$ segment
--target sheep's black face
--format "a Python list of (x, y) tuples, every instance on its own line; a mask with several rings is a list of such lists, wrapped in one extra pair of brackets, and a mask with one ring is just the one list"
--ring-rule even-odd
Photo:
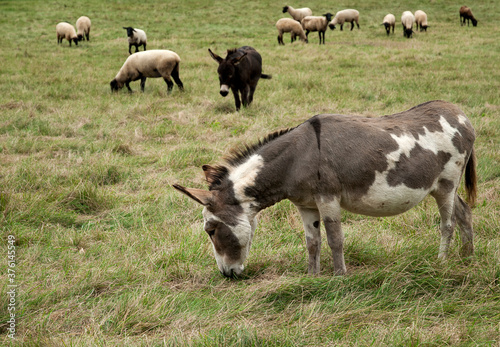
[(120, 86), (116, 80), (117, 79), (115, 79), (110, 82), (111, 91), (114, 92), (116, 92), (124, 86)]
[(75, 45), (79, 45), (78, 44), (79, 39), (77, 38), (73, 39), (73, 40), (75, 44)]
[(288, 6), (284, 6), (286, 7), (283, 7), (283, 13), (286, 13), (288, 10)]
[(329, 28), (332, 30), (334, 30), (336, 28), (335, 25), (331, 24), (329, 24)]
[(478, 20), (472, 19), (473, 26), (476, 27), (478, 22), (476, 21)]

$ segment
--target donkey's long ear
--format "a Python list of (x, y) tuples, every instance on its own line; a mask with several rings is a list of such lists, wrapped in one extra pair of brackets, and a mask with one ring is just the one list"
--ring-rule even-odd
[(212, 193), (209, 191), (204, 190), (200, 189), (190, 188), (186, 188), (182, 186), (175, 184), (174, 183), (173, 187), (182, 193), (186, 195), (197, 202), (205, 206), (209, 205), (212, 199)]
[(232, 65), (237, 65), (245, 59), (247, 55), (246, 51), (243, 55), (237, 58), (232, 59), (231, 62), (234, 64)]
[(222, 166), (213, 167), (209, 165), (203, 165), (202, 168), (204, 172), (206, 180), (209, 184), (212, 188), (212, 186), (220, 184), (223, 178), (226, 176), (227, 172), (227, 168), (226, 168)]
[(220, 64), (223, 60), (221, 57), (214, 53), (209, 49), (208, 49), (210, 56)]

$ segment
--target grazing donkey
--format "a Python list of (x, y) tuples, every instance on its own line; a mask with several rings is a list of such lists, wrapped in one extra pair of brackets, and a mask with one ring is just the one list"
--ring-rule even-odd
[[(259, 53), (253, 48), (249, 46), (244, 46), (237, 49), (228, 50), (225, 60), (208, 49), (210, 56), (219, 63), (218, 71), (220, 83), (220, 93), (224, 98), (228, 95), (230, 87), (233, 93), (235, 101), (236, 109), (238, 111), (242, 102), (244, 107), (250, 105), (253, 100), (253, 96), (258, 82), (260, 78), (267, 79), (271, 79), (271, 75), (262, 74), (262, 59)], [(241, 103), (239, 96), (238, 92), (241, 93)]]
[(436, 200), (441, 218), (441, 241), (438, 258), (446, 257), (456, 222), (460, 226), (463, 256), (473, 255), (473, 237), (471, 208), (456, 194), (462, 175), (465, 171), (465, 186), (470, 204), (474, 203), (476, 192), (476, 177), (474, 147), (475, 133), (470, 121), (457, 106), (443, 101), (431, 101), (397, 114), (374, 118), (328, 114), (316, 115), (295, 128), (285, 130), (269, 135), (257, 144), (234, 153), (228, 158), (225, 166), (202, 166), (210, 187), (209, 191), (173, 185), (180, 191), (204, 206), (204, 228), (212, 241), (218, 268), (226, 276), (240, 275), (244, 268), (243, 263), (248, 255), (257, 222), (255, 218), (258, 212), (284, 199), (288, 199), (296, 205), (302, 217), (309, 256), (308, 272), (314, 274), (320, 272), (320, 251), (321, 247), (320, 220), (324, 222), (328, 242), (333, 254), (334, 272), (340, 275), (346, 272), (343, 251), (344, 236), (341, 227), (341, 209), (370, 216), (392, 216), (408, 211), (430, 194)]

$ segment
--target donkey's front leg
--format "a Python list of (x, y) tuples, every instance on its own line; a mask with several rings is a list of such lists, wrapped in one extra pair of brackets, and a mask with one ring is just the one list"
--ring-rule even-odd
[(344, 236), (341, 227), (341, 210), (339, 200), (340, 199), (336, 198), (334, 200), (318, 202), (318, 207), (324, 223), (326, 231), (328, 243), (332, 251), (334, 270), (336, 275), (342, 275), (346, 273), (346, 268), (344, 259), (343, 248)]
[(320, 259), (321, 245), (320, 222), (320, 214), (318, 210), (314, 208), (297, 207), (301, 215), (305, 232), (306, 244), (308, 251), (309, 255), (308, 274), (318, 274), (320, 271)]

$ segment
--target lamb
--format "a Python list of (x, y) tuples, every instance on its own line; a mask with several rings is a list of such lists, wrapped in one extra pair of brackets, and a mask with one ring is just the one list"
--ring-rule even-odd
[(293, 43), (298, 35), (300, 40), (307, 43), (308, 40), (300, 23), (292, 19), (288, 18), (282, 18), (277, 21), (276, 26), (278, 30), (278, 42), (280, 45), (284, 45), (283, 38), (283, 32), (291, 32), (291, 42)]
[(173, 83), (169, 77), (172, 77), (181, 91), (183, 90), (183, 84), (179, 77), (179, 70), (180, 58), (175, 52), (168, 50), (152, 50), (135, 53), (129, 56), (116, 76), (110, 83), (111, 91), (117, 91), (125, 85), (130, 93), (132, 91), (128, 83), (140, 79), (141, 92), (144, 92), (144, 88), (147, 77), (155, 78), (162, 77), (168, 86), (168, 93), (170, 94), (173, 88)]
[(401, 20), (403, 28), (404, 37), (411, 38), (413, 31), (413, 27), (415, 20), (415, 18), (413, 14), (409, 11), (405, 11), (402, 15)]
[(136, 51), (134, 52), (139, 52), (139, 48), (142, 44), (145, 52), (146, 50), (147, 38), (146, 34), (143, 30), (135, 28), (129, 27), (123, 27), (123, 29), (127, 30), (127, 33), (129, 45), (129, 54), (133, 54), (131, 52), (131, 46), (135, 46)]
[(395, 16), (392, 14), (388, 14), (384, 17), (382, 25), (384, 25), (388, 36), (389, 36), (391, 27), (392, 27), (392, 31), (394, 35), (395, 21)]
[(333, 19), (330, 23), (329, 26), (330, 29), (334, 30), (336, 25), (340, 23), (340, 28), (341, 32), (343, 29), (343, 25), (346, 21), (351, 23), (351, 31), (352, 31), (354, 27), (354, 23), (355, 21), (358, 28), (359, 29), (360, 28), (359, 23), (359, 11), (358, 11), (354, 9), (345, 9), (347, 10), (342, 10), (336, 13), (335, 17)]
[(467, 20), (467, 26), (469, 26), (469, 20), (471, 20), (474, 27), (478, 26), (477, 25), (477, 21), (473, 15), (471, 10), (470, 8), (466, 6), (462, 6), (459, 11), (461, 23), (461, 27), (465, 25), (465, 21)]
[(78, 40), (84, 40), (86, 36), (86, 40), (89, 41), (89, 37), (91, 25), (91, 22), (89, 18), (85, 16), (80, 16), (76, 22), (77, 34)]
[(57, 40), (58, 44), (62, 43), (63, 39), (67, 39), (69, 42), (69, 46), (73, 45), (72, 44), (72, 40), (77, 46), (78, 44), (78, 38), (75, 30), (73, 26), (70, 24), (66, 22), (61, 22), (56, 25), (56, 30)]
[(325, 45), (325, 31), (327, 30), (328, 24), (332, 19), (332, 13), (327, 13), (322, 16), (307, 16), (302, 19), (301, 23), (304, 30), (306, 30), (306, 38), (308, 38), (309, 31), (310, 32), (318, 31), (319, 35), (319, 44), (321, 44), (322, 39)]
[(419, 25), (420, 27), (420, 31), (426, 31), (428, 27), (427, 19), (427, 15), (424, 11), (420, 10), (417, 10), (415, 13), (415, 19), (417, 30), (419, 29)]
[(306, 8), (294, 9), (293, 7), (289, 6), (284, 6), (283, 9), (283, 13), (287, 12), (291, 15), (293, 19), (299, 22), (301, 22), (302, 19), (307, 16), (311, 16), (312, 12), (310, 8)]

